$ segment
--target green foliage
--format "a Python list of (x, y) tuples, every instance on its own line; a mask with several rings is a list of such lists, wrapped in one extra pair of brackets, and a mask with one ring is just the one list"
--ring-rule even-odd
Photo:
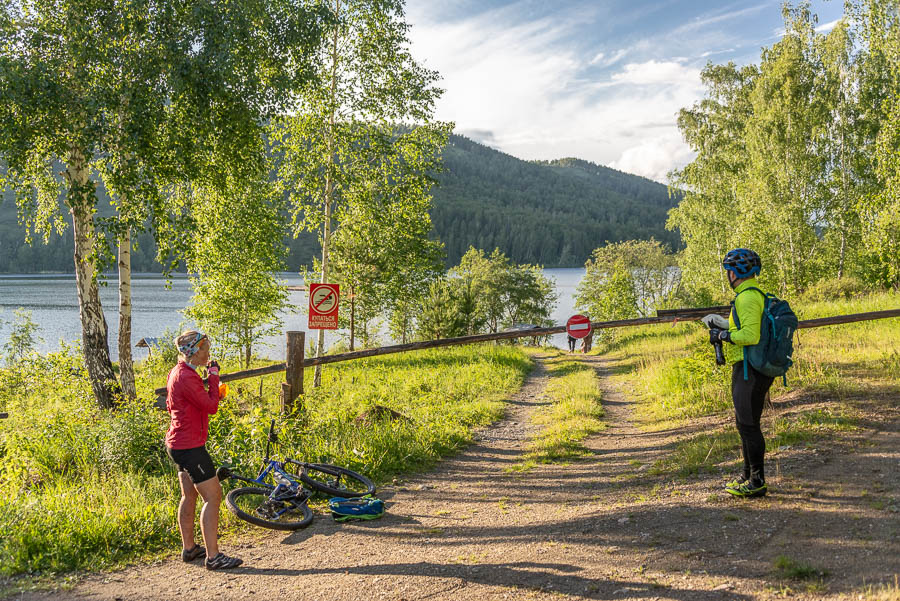
[(557, 267), (579, 267), (600, 242), (655, 238), (672, 247), (680, 246), (678, 234), (664, 230), (665, 214), (678, 200), (668, 195), (663, 184), (574, 158), (545, 162), (523, 161), (460, 136), (452, 136), (444, 154), (445, 171), (438, 177), (439, 185), (433, 192), (435, 199), (432, 217), (437, 237), (446, 245), (447, 266), (456, 265), (471, 246), (484, 249), (499, 248), (515, 262)]
[(211, 335), (215, 344), (227, 355), (239, 355), (245, 368), (249, 366), (254, 346), (264, 337), (281, 331), (280, 311), (286, 306), (287, 294), (285, 286), (274, 274), (284, 268), (285, 248), (281, 241), (285, 233), (285, 226), (280, 213), (280, 197), (266, 181), (237, 181), (227, 177), (224, 191), (211, 187), (194, 188), (190, 201), (197, 218), (191, 249), (188, 254), (188, 268), (197, 276), (190, 278), (195, 295), (185, 315), (198, 323), (201, 329)]
[(817, 568), (809, 564), (784, 555), (778, 555), (773, 562), (778, 577), (787, 579), (802, 580), (826, 577), (830, 573), (826, 570)]
[[(406, 132), (387, 133), (377, 160), (364, 161), (368, 173), (361, 166), (355, 176), (360, 179), (362, 190), (347, 193), (352, 199), (339, 215), (340, 226), (334, 233), (330, 243), (332, 281), (341, 284), (347, 295), (339, 316), (341, 327), (350, 327), (350, 348), (354, 349), (357, 332), (369, 339), (369, 322), (381, 315), (392, 316), (407, 309), (408, 299), (420, 297), (428, 284), (441, 272), (442, 244), (429, 238), (432, 226), (428, 212), (432, 204), (428, 191), (432, 183), (430, 174), (440, 169), (440, 150), (446, 143), (448, 127), (438, 125), (418, 127)], [(412, 331), (408, 327), (400, 329), (398, 338), (403, 339)], [(315, 261), (313, 271), (321, 273), (322, 261)], [(392, 321), (398, 325), (401, 320), (397, 315)]]
[(823, 299), (852, 299), (862, 297), (868, 293), (868, 288), (863, 281), (858, 278), (852, 277), (845, 277), (841, 278), (822, 279), (808, 288), (803, 295), (803, 299), (813, 302)]
[(858, 0), (847, 5), (854, 18), (842, 21), (827, 33), (816, 33), (816, 20), (807, 2), (785, 7), (785, 35), (778, 43), (763, 49), (759, 66), (708, 65), (701, 75), (708, 91), (705, 99), (680, 113), (679, 126), (688, 144), (698, 153), (694, 161), (672, 174), (673, 188), (684, 192), (684, 198), (670, 213), (668, 227), (680, 230), (686, 247), (680, 262), (688, 291), (724, 300), (730, 295), (719, 261), (733, 247), (751, 247), (763, 257), (762, 285), (783, 295), (804, 291), (819, 280), (857, 276), (868, 286), (898, 286), (897, 256), (900, 248), (900, 196), (897, 192), (900, 170), (896, 152), (900, 102), (900, 58), (896, 1)]
[[(28, 0), (0, 5), (0, 158), (6, 165), (0, 188), (14, 188), (22, 223), (45, 240), (65, 227), (57, 204), (62, 197), (72, 216), (75, 270), (86, 363), (99, 406), (112, 407), (120, 391), (109, 356), (107, 329), (99, 296), (97, 272), (109, 263), (111, 239), (130, 249), (130, 231), (151, 223), (162, 256), (177, 258), (189, 236), (189, 207), (172, 205), (164, 187), (216, 181), (220, 173), (255, 174), (265, 154), (261, 123), (293, 106), (294, 95), (312, 76), (308, 53), (319, 44), (326, 15), (319, 5), (300, 0), (234, 3), (226, 7), (202, 0), (178, 10), (166, 2), (76, 0), (63, 5), (47, 0)], [(100, 185), (112, 196), (113, 217), (102, 219), (96, 213)], [(130, 361), (123, 362), (123, 381), (130, 381)], [(130, 306), (128, 287), (123, 289), (123, 306)], [(118, 264), (126, 275), (131, 266), (125, 259)], [(130, 341), (123, 339), (123, 349), (130, 349)]]
[[(609, 244), (595, 249), (585, 265), (586, 273), (577, 286), (575, 299), (577, 308), (585, 312), (594, 320), (609, 320), (626, 319), (650, 314), (653, 310), (662, 306), (679, 291), (680, 273), (674, 266), (674, 258), (658, 241), (652, 240), (646, 241), (634, 240)], [(613, 336), (609, 330), (602, 334), (607, 337)]]
[(469, 318), (471, 305), (471, 297), (465, 296), (461, 297), (456, 295), (458, 288), (452, 281), (446, 278), (442, 278), (431, 283), (421, 302), (421, 309), (418, 313), (416, 331), (418, 337), (425, 340), (461, 336), (469, 333), (468, 329), (472, 322)]
[(635, 289), (634, 282), (627, 268), (621, 263), (617, 263), (599, 282), (596, 276), (590, 278), (586, 277), (579, 283), (575, 306), (584, 311), (594, 320), (602, 321), (633, 318), (638, 316), (638, 309), (639, 299)]
[(558, 298), (552, 283), (544, 274), (539, 266), (515, 265), (498, 249), (486, 256), (484, 251), (470, 248), (457, 267), (452, 268), (444, 278), (433, 283), (422, 301), (421, 312), (417, 320), (417, 333), (420, 338), (430, 339), (481, 333), (483, 329), (493, 332), (523, 324), (542, 326), (553, 325), (550, 316)]
[(42, 340), (37, 334), (40, 328), (32, 319), (32, 312), (19, 307), (14, 312), (15, 319), (12, 323), (8, 341), (2, 347), (7, 365), (12, 366), (28, 354), (34, 351), (36, 344)]
[[(272, 136), (280, 156), (278, 174), (292, 207), (295, 231), (317, 232), (322, 246), (322, 259), (315, 267), (323, 284), (338, 275), (351, 292), (352, 322), (349, 344), (354, 345), (356, 309), (359, 304), (363, 324), (411, 290), (420, 292), (434, 270), (438, 245), (428, 241), (431, 172), (439, 166), (440, 149), (453, 125), (431, 121), (435, 103), (443, 91), (435, 86), (438, 74), (419, 65), (411, 55), (403, 3), (368, 0), (328, 0), (335, 24), (315, 57), (317, 85), (306, 88), (298, 95), (299, 111), (274, 121)], [(319, 330), (316, 355), (324, 353), (324, 331)], [(334, 275), (333, 253), (341, 271)], [(315, 370), (318, 384), (322, 368)]]
[[(453, 134), (441, 154), (443, 170), (432, 174), (435, 184), (430, 193), (434, 196), (430, 210), (434, 238), (446, 246), (445, 266), (457, 265), (469, 247), (499, 248), (516, 263), (542, 264), (546, 267), (580, 267), (601, 240), (618, 241), (631, 238), (656, 239), (673, 248), (682, 246), (677, 232), (668, 232), (664, 227), (667, 212), (678, 200), (669, 196), (664, 185), (640, 177), (574, 159), (566, 159), (546, 164), (523, 161)], [(50, 238), (47, 244), (24, 245), (25, 231), (17, 222), (15, 201), (11, 193), (7, 202), (0, 203), (0, 273), (71, 272), (72, 230)], [(284, 241), (290, 250), (286, 261), (289, 272), (312, 266), (312, 257), (322, 253), (316, 233), (300, 232)], [(150, 231), (134, 233), (135, 247), (132, 252), (132, 265), (135, 272), (159, 272), (164, 265), (156, 261), (157, 245)], [(103, 187), (98, 188), (98, 216), (110, 217), (109, 196)]]
[[(12, 368), (0, 369), (0, 404), (6, 403), (11, 418), (0, 421), (0, 556), (0, 574), (7, 576), (28, 572), (58, 572), (109, 567), (141, 556), (178, 549), (175, 515), (179, 495), (175, 471), (161, 445), (169, 421), (166, 413), (153, 408), (152, 389), (161, 384), (170, 366), (146, 362), (137, 367), (138, 398), (114, 412), (101, 411), (94, 405), (79, 349), (69, 348), (46, 356), (30, 355)], [(282, 441), (278, 450), (284, 455), (337, 463), (362, 472), (380, 481), (402, 471), (424, 468), (471, 439), (471, 430), (501, 417), (504, 399), (520, 385), (532, 364), (520, 350), (507, 346), (480, 346), (413, 353), (337, 364), (325, 374), (322, 387), (306, 393), (304, 419), (285, 419), (279, 415), (279, 374), (261, 379), (262, 397), (255, 381), (232, 382), (231, 392), (211, 419), (208, 448), (217, 462), (228, 462), (244, 474), (256, 471), (265, 445), (265, 431), (271, 418), (278, 418)], [(357, 416), (376, 404), (387, 406), (411, 418), (407, 421), (356, 421)], [(223, 510), (221, 529), (228, 533), (244, 526)]]

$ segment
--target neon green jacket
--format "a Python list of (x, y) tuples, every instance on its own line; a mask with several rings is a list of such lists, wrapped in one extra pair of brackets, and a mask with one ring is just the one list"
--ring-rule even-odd
[(724, 344), (727, 363), (732, 363), (744, 360), (742, 347), (755, 345), (759, 342), (761, 321), (764, 308), (764, 300), (763, 295), (751, 290), (749, 294), (739, 294), (750, 287), (759, 287), (756, 278), (749, 278), (738, 286), (735, 290), (736, 297), (735, 302), (735, 309), (741, 325), (740, 330), (736, 327), (733, 314), (729, 314), (729, 328), (732, 344)]

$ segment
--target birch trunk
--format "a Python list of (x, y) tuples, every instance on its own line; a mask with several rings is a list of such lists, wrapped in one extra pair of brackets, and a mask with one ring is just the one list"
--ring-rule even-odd
[(249, 369), (251, 363), (252, 355), (251, 328), (247, 327), (245, 330), (245, 340), (247, 340), (245, 347), (244, 362), (245, 369)]
[(354, 291), (352, 287), (349, 289), (350, 315), (350, 350), (351, 352), (355, 350), (355, 300)]
[(119, 316), (118, 349), (121, 385), (123, 394), (128, 398), (132, 399), (136, 397), (135, 379), (133, 366), (132, 345), (132, 328), (131, 257), (130, 253), (131, 243), (130, 228), (126, 229), (120, 236), (119, 241), (118, 271), (119, 275)]
[(83, 152), (74, 148), (69, 154), (66, 169), (64, 173), (68, 188), (66, 198), (72, 216), (75, 247), (74, 258), (77, 292), (82, 333), (84, 359), (96, 401), (101, 409), (110, 409), (116, 407), (121, 391), (109, 356), (108, 330), (99, 295), (99, 290), (92, 260), (94, 244), (93, 204), (90, 199), (96, 193), (88, 178), (87, 163)]
[[(333, 36), (331, 52), (332, 67), (331, 72), (331, 91), (330, 100), (332, 104), (330, 108), (329, 125), (327, 133), (327, 160), (328, 164), (324, 197), (324, 220), (322, 250), (322, 266), (321, 283), (327, 283), (329, 267), (329, 247), (334, 186), (332, 169), (334, 165), (334, 145), (336, 114), (338, 65), (338, 31), (336, 27)], [(320, 329), (317, 336), (316, 357), (323, 356), (325, 349), (325, 331)], [(314, 371), (313, 388), (319, 387), (321, 383), (322, 365), (317, 365)], [(335, 17), (340, 18), (341, 0), (336, 0), (335, 7)]]

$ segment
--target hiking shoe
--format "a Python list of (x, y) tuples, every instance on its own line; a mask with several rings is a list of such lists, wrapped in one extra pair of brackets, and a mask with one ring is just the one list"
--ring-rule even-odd
[(751, 481), (746, 481), (735, 487), (726, 487), (726, 492), (735, 496), (747, 498), (766, 496), (768, 488), (766, 483), (755, 484)]
[(750, 480), (747, 476), (742, 475), (737, 477), (733, 480), (725, 484), (725, 489), (736, 489)]
[(206, 552), (204, 547), (197, 545), (195, 545), (192, 549), (188, 550), (182, 550), (181, 557), (184, 562), (191, 562), (204, 555)]
[(226, 556), (221, 552), (211, 558), (206, 558), (205, 565), (208, 570), (213, 570), (232, 569), (242, 565), (243, 561), (239, 558)]

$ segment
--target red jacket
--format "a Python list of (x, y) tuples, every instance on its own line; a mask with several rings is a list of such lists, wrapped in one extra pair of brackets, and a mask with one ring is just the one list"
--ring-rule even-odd
[(204, 446), (208, 437), (209, 416), (216, 413), (219, 405), (219, 375), (209, 375), (207, 391), (199, 374), (191, 367), (180, 361), (168, 374), (166, 405), (171, 417), (171, 423), (164, 442), (169, 448), (178, 450), (189, 449)]

